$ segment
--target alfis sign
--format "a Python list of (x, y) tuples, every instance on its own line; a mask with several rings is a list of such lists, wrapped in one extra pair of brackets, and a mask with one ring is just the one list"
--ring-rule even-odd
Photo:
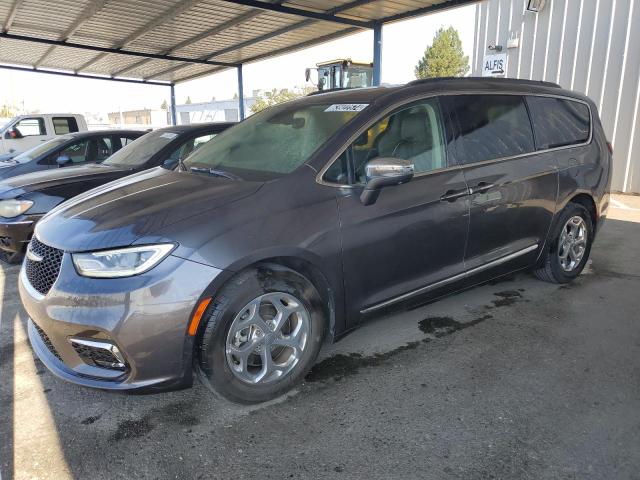
[(488, 77), (505, 76), (507, 67), (507, 53), (501, 53), (499, 54), (485, 55), (483, 59), (483, 63), (482, 74), (483, 77)]

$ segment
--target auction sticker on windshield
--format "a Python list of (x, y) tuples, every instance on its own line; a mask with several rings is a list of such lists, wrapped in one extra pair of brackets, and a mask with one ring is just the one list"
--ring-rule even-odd
[(360, 112), (369, 105), (367, 104), (333, 104), (326, 109), (325, 112)]

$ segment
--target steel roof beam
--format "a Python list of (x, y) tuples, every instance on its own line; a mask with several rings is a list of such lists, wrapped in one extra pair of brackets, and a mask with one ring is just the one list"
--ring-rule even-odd
[(23, 0), (14, 0), (3, 26), (2, 32), (7, 32), (12, 26), (20, 6), (23, 2)]
[[(201, 40), (218, 34), (228, 29), (248, 21), (262, 14), (264, 12), (257, 10), (251, 10), (235, 17), (223, 23), (185, 40), (173, 46), (169, 49), (163, 52), (163, 54), (170, 54)], [(146, 59), (124, 68), (113, 73), (113, 76), (118, 76), (122, 74), (136, 69), (150, 61), (150, 59)]]
[(374, 28), (374, 22), (357, 20), (344, 17), (339, 17), (326, 12), (319, 12), (286, 6), (278, 4), (273, 4), (255, 0), (220, 0), (225, 2), (279, 13), (294, 15), (316, 20), (338, 23), (365, 29), (370, 29)]
[[(241, 49), (247, 46), (262, 42), (276, 36), (282, 35), (313, 24), (318, 21), (309, 19), (302, 21), (262, 35), (214, 52), (199, 58), (204, 59), (211, 59), (233, 51)], [(357, 7), (375, 2), (380, 0), (356, 0), (326, 11), (324, 14), (331, 15), (349, 10)], [(147, 78), (156, 78), (178, 70), (185, 67), (181, 65), (168, 68), (154, 74)], [(202, 76), (202, 74), (197, 74), (192, 77)], [(243, 63), (248, 63), (248, 60), (244, 60)]]
[[(82, 25), (104, 7), (108, 0), (94, 0), (89, 2), (87, 6), (83, 10), (68, 29), (63, 32), (59, 39), (66, 42)], [(36, 68), (40, 67), (57, 46), (51, 45), (35, 63), (34, 66)]]
[[(176, 5), (144, 25), (129, 35), (115, 46), (115, 50), (119, 50), (123, 48), (129, 43), (140, 38), (154, 28), (171, 20), (188, 10), (201, 1), (202, 0), (185, 0), (176, 4)], [(107, 55), (112, 52), (105, 53), (101, 53), (90, 60), (78, 68), (78, 72), (84, 70)]]
[[(357, 27), (352, 27), (314, 39), (297, 44), (294, 46), (285, 47), (278, 50), (272, 51), (249, 58), (243, 61), (243, 64), (249, 63), (276, 56), (281, 55), (329, 41), (349, 35), (361, 31)], [(219, 68), (209, 70), (176, 80), (175, 83), (180, 83), (208, 75), (224, 69)]]
[(61, 76), (82, 78), (98, 80), (112, 81), (128, 83), (152, 85), (165, 87), (173, 85), (170, 82), (150, 81), (135, 79), (115, 78), (99, 76), (99, 75), (84, 74), (72, 72), (50, 70), (38, 69), (27, 67), (0, 64), (0, 69), (19, 71), (34, 73), (38, 73)]
[(4, 38), (16, 40), (79, 49), (101, 52), (102, 55), (113, 54), (132, 56), (188, 63), (212, 65), (230, 67), (236, 67), (236, 63), (221, 62), (177, 56), (155, 54), (130, 50), (95, 46), (42, 38), (4, 33), (0, 32), (0, 38)]
[(446, 0), (444, 3), (423, 7), (406, 12), (386, 17), (379, 20), (380, 23), (387, 23), (424, 15), (438, 11), (449, 9), (480, 2), (482, 0)]

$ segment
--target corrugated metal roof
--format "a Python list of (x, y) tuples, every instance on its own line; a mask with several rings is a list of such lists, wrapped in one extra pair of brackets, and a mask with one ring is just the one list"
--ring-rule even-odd
[[(232, 67), (296, 50), (354, 33), (373, 26), (374, 22), (388, 22), (468, 3), (476, 0), (152, 0), (0, 0), (0, 63), (120, 78), (130, 78), (175, 83)], [(188, 63), (188, 58), (202, 63)], [(145, 53), (156, 57), (144, 58)], [(95, 48), (90, 51), (79, 46)]]

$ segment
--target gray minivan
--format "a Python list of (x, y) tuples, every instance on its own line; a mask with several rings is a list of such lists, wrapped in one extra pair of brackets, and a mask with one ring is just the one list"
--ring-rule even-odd
[(407, 308), (517, 270), (532, 269), (541, 279), (565, 284), (580, 275), (607, 211), (612, 154), (591, 99), (548, 83), (512, 80), (467, 78), (418, 81), (403, 86), (361, 89), (318, 94), (270, 108), (229, 129), (185, 159), (176, 170), (151, 169), (98, 188), (60, 205), (38, 223), (20, 274), (20, 294), (29, 318), (29, 335), (35, 352), (49, 369), (62, 378), (83, 385), (113, 390), (172, 388), (191, 384), (194, 370), (210, 389), (238, 402), (261, 402), (281, 394), (303, 378), (314, 362), (323, 341), (335, 341), (368, 318), (393, 309)]

